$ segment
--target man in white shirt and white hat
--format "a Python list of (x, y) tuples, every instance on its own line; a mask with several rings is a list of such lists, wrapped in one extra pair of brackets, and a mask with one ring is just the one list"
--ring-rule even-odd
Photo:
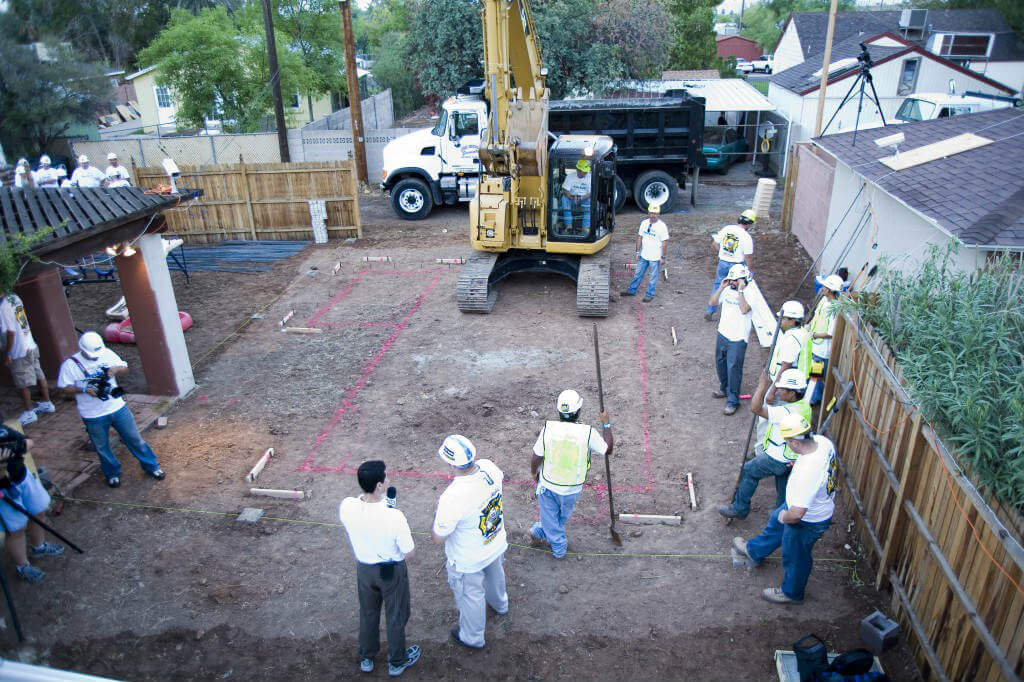
[(78, 166), (74, 171), (70, 179), (70, 185), (82, 188), (97, 188), (102, 186), (106, 181), (106, 177), (102, 171), (91, 165), (87, 156), (83, 154), (78, 157)]
[(34, 176), (30, 169), (27, 159), (23, 158), (18, 160), (15, 171), (14, 187), (21, 188), (34, 186)]
[(49, 156), (44, 154), (39, 158), (39, 167), (34, 174), (34, 183), (37, 187), (44, 188), (57, 188), (60, 180), (60, 172), (51, 166), (51, 160)]
[(638, 232), (636, 247), (637, 262), (635, 275), (627, 289), (619, 295), (624, 296), (634, 296), (639, 289), (645, 274), (649, 271), (648, 284), (643, 301), (650, 302), (655, 294), (660, 270), (665, 264), (669, 235), (666, 224), (660, 218), (660, 205), (651, 203), (648, 208), (648, 217), (641, 222)]
[(752, 309), (745, 297), (745, 290), (751, 275), (744, 264), (734, 264), (709, 299), (709, 306), (723, 305), (717, 329), (715, 353), (716, 369), (720, 386), (712, 395), (716, 398), (726, 398), (727, 404), (722, 413), (732, 415), (737, 411), (747, 342), (752, 326)]
[(107, 154), (108, 164), (105, 173), (108, 188), (131, 187), (131, 178), (129, 172), (124, 166), (120, 165), (117, 155), (112, 152)]

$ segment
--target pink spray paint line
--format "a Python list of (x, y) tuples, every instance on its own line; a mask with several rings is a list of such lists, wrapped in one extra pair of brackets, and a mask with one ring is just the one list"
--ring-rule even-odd
[(306, 459), (299, 469), (304, 470), (312, 466), (316, 454), (320, 448), (343, 417), (353, 408), (355, 400), (360, 393), (370, 375), (399, 336), (441, 278), (442, 273), (438, 272), (420, 295), (411, 309), (402, 319), (389, 337), (381, 346), (378, 351), (365, 367), (360, 377), (356, 382), (346, 393), (342, 404), (336, 411), (307, 453)]
[(379, 270), (365, 269), (360, 271), (354, 276), (352, 280), (342, 291), (337, 294), (321, 308), (315, 312), (313, 316), (307, 321), (305, 326), (309, 327), (316, 326), (325, 326), (323, 325), (317, 325), (318, 320), (324, 315), (332, 309), (342, 300), (349, 295), (356, 285), (367, 275), (390, 275), (413, 276), (431, 273), (437, 273), (442, 270), (438, 268), (431, 269), (403, 270)]
[(652, 459), (650, 445), (650, 434), (648, 388), (648, 383), (645, 350), (644, 309), (642, 305), (636, 303), (635, 307), (638, 327), (637, 351), (640, 373), (641, 395), (641, 414), (643, 445), (645, 462), (644, 471), (648, 483), (646, 487), (649, 491), (653, 486), (654, 481), (652, 469)]
[(319, 322), (314, 325), (319, 328), (330, 329), (354, 327), (358, 327), (375, 328), (379, 327), (388, 328), (394, 328), (398, 326), (398, 323), (384, 322), (370, 322), (349, 321), (345, 322)]

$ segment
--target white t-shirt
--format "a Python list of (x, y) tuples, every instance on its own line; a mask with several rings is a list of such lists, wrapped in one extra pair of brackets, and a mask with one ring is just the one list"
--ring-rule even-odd
[(414, 544), (405, 515), (399, 510), (388, 507), (385, 500), (375, 503), (366, 503), (361, 496), (345, 498), (339, 505), (339, 518), (347, 532), (356, 560), (364, 564), (374, 564), (402, 561), (408, 553), (413, 550)]
[(571, 196), (580, 197), (584, 197), (590, 194), (591, 190), (591, 181), (590, 174), (586, 173), (581, 177), (574, 171), (563, 181), (562, 189)]
[[(103, 348), (94, 360), (87, 359), (81, 352), (76, 353), (63, 362), (60, 369), (57, 382), (59, 389), (74, 385), (78, 382), (90, 377), (99, 377), (102, 367), (126, 367), (127, 365), (118, 355), (108, 348)], [(78, 410), (82, 418), (87, 419), (97, 418), (111, 414), (125, 406), (125, 401), (121, 398), (110, 397), (104, 401), (88, 394), (79, 392), (75, 396)], [(111, 389), (117, 386), (116, 378), (110, 377)]]
[(652, 225), (649, 219), (644, 219), (641, 223), (638, 232), (641, 238), (641, 248), (640, 257), (648, 261), (660, 261), (662, 257), (662, 243), (669, 239), (669, 235), (666, 224), (661, 220), (656, 220)]
[[(542, 476), (538, 482), (536, 493), (540, 494), (545, 488), (559, 495), (572, 495), (582, 491), (582, 484), (573, 486), (564, 486), (546, 482)], [(589, 429), (588, 445), (590, 452), (599, 456), (603, 456), (607, 449), (607, 445), (599, 431), (586, 425), (579, 425)], [(533, 448), (534, 454), (540, 458), (545, 458), (544, 437), (544, 429), (542, 429)]]
[(97, 188), (101, 186), (106, 177), (102, 171), (91, 165), (86, 168), (79, 167), (74, 170), (70, 179), (71, 184), (83, 188)]
[(753, 245), (752, 240), (748, 232), (737, 224), (722, 227), (713, 237), (714, 243), (719, 244), (719, 259), (726, 262), (741, 263), (745, 262), (745, 255), (753, 255)]
[(740, 311), (739, 302), (740, 292), (727, 286), (720, 295), (719, 300), (721, 307), (721, 313), (718, 325), (717, 331), (729, 341), (747, 341), (752, 327), (752, 309), (745, 314)]
[[(796, 368), (801, 353), (803, 349), (803, 344), (800, 337), (799, 328), (794, 328), (784, 332), (778, 340), (773, 362), (773, 368), (776, 361), (780, 370), (783, 363), (789, 363), (791, 368)], [(774, 382), (778, 380), (779, 371), (776, 370), (775, 374), (772, 378)]]
[(131, 178), (127, 169), (119, 164), (118, 166), (109, 165), (105, 171), (105, 175), (108, 181), (108, 187), (113, 188), (131, 186)]
[(15, 177), (14, 186), (20, 188), (26, 186), (26, 181), (25, 177), (26, 173), (31, 172), (26, 170), (23, 166), (18, 166), (15, 171)]
[(813, 453), (799, 455), (792, 468), (786, 487), (786, 503), (788, 508), (801, 507), (807, 510), (802, 520), (808, 522), (820, 522), (831, 518), (834, 512), (834, 498), (838, 485), (839, 472), (835, 449), (831, 441), (824, 436), (814, 435), (813, 438), (818, 447)]
[(58, 187), (60, 175), (57, 169), (51, 167), (46, 168), (39, 168), (34, 174), (34, 179), (36, 187)]
[(5, 350), (12, 359), (22, 358), (37, 347), (30, 329), (23, 303), (16, 294), (10, 293), (5, 295), (0, 303), (0, 330), (6, 338), (7, 332), (15, 332), (11, 348)]
[[(822, 330), (813, 325), (811, 328), (812, 333), (826, 333), (830, 335), (834, 335), (836, 323), (838, 302), (831, 301), (823, 296), (816, 311), (824, 308), (830, 312), (823, 314), (828, 314), (827, 329)], [(812, 340), (812, 354), (821, 358), (829, 358), (832, 342), (832, 338), (822, 339), (816, 338)]]
[(503, 522), (502, 473), (489, 459), (475, 460), (479, 470), (472, 474), (456, 477), (440, 496), (432, 530), (439, 535), (446, 536), (445, 551), (448, 560), (459, 573), (473, 573), (481, 570), (506, 551), (508, 546), (505, 527)]

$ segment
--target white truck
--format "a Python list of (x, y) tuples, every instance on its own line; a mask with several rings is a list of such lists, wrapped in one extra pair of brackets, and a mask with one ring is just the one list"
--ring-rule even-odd
[(904, 99), (896, 113), (892, 123), (898, 124), (943, 118), (959, 115), (1012, 107), (1020, 104), (1018, 99), (1008, 97), (1004, 97), (968, 91), (962, 94), (938, 93), (916, 93)]
[(763, 55), (749, 63), (749, 68), (750, 72), (762, 72), (766, 74), (771, 74), (773, 71), (773, 55)]

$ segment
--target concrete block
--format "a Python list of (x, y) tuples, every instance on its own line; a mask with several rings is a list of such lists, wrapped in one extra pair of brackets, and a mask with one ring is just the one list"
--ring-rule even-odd
[(866, 648), (876, 655), (879, 655), (896, 644), (900, 633), (899, 624), (888, 618), (881, 612), (877, 610), (863, 619), (860, 624), (860, 636)]

